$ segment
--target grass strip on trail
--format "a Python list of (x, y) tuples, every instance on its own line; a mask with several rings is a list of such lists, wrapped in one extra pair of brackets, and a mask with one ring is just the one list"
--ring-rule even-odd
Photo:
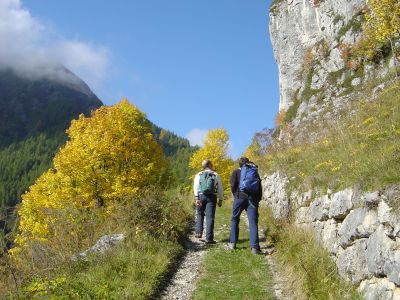
[[(219, 244), (214, 246), (210, 246), (210, 250), (206, 255), (202, 268), (200, 277), (192, 299), (274, 299), (273, 283), (272, 276), (264, 256), (262, 255), (253, 255), (250, 250), (248, 233), (248, 229), (243, 220), (240, 224), (240, 231), (239, 240), (236, 250), (231, 252), (225, 249), (225, 245), (229, 240), (229, 235), (232, 205), (232, 201), (226, 201), (221, 208), (217, 208), (215, 226), (215, 238)], [(242, 214), (247, 218), (245, 210)]]

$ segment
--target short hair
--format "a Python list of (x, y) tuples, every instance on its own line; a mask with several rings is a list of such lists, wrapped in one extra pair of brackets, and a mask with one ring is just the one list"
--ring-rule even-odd
[(239, 162), (239, 166), (241, 167), (247, 163), (249, 163), (249, 159), (246, 157), (240, 157)]
[(209, 168), (211, 169), (212, 168), (212, 164), (211, 160), (207, 159), (205, 160), (203, 160), (202, 164), (202, 168), (204, 169)]

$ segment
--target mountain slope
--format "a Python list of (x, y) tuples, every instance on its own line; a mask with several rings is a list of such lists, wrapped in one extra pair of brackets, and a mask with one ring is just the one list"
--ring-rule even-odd
[[(70, 121), (82, 113), (89, 115), (92, 110), (99, 107), (103, 104), (82, 80), (63, 67), (57, 72), (58, 76), (54, 78), (29, 79), (19, 76), (10, 70), (0, 71), (0, 210), (0, 217), (8, 214), (19, 201), (21, 194), (25, 192), (38, 176), (51, 166), (51, 161), (58, 149), (66, 140), (65, 129), (69, 126)], [(158, 127), (152, 124), (153, 134), (162, 147), (167, 158), (170, 163), (169, 180), (171, 185), (187, 185), (190, 174), (188, 164), (190, 156), (197, 148), (191, 147), (187, 139), (182, 138), (171, 132)]]
[(43, 78), (39, 79), (32, 79), (20, 77), (11, 70), (0, 71), (0, 148), (22, 140), (29, 136), (44, 132), (63, 130), (68, 126), (70, 121), (81, 113), (89, 114), (91, 110), (102, 105), (101, 101), (90, 90), (84, 82), (64, 68), (64, 73), (69, 75), (68, 81), (63, 82), (60, 78), (52, 79)]
[(0, 208), (13, 207), (19, 200), (20, 195), (25, 191), (42, 172), (50, 167), (51, 160), (57, 150), (65, 141), (65, 129), (69, 126), (70, 121), (82, 113), (87, 114), (92, 110), (102, 105), (102, 103), (83, 81), (65, 68), (61, 68), (53, 79), (43, 78), (30, 79), (19, 76), (11, 70), (0, 71), (0, 197)]

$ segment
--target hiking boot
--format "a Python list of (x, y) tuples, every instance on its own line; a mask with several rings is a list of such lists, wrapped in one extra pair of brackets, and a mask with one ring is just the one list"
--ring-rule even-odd
[(207, 240), (206, 239), (205, 244), (210, 245), (212, 245), (218, 243), (214, 240)]
[(251, 248), (251, 250), (252, 254), (258, 255), (263, 253), (261, 251), (259, 248)]
[(226, 245), (226, 249), (232, 251), (236, 249), (236, 244), (234, 243), (229, 243)]

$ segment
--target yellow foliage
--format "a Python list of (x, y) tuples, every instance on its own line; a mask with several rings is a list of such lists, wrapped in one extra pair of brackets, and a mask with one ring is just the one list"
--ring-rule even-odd
[(400, 4), (398, 0), (369, 0), (368, 4), (372, 12), (366, 15), (366, 29), (369, 35), (370, 34), (379, 41), (384, 41), (392, 38), (400, 33)]
[(204, 142), (204, 146), (194, 153), (191, 159), (189, 164), (192, 169), (200, 171), (201, 169), (201, 164), (203, 160), (208, 159), (212, 161), (214, 169), (221, 177), (225, 190), (226, 190), (229, 184), (230, 175), (234, 168), (234, 164), (232, 159), (228, 157), (229, 141), (229, 136), (226, 130), (222, 128), (214, 129), (209, 131)]
[[(35, 184), (31, 186), (29, 192), (23, 195), (23, 199), (18, 211), (20, 218), (19, 234), (16, 239), (15, 253), (29, 241), (39, 241), (48, 240), (57, 235), (57, 228), (60, 216), (72, 224), (80, 222), (73, 215), (66, 213), (71, 209), (79, 209), (83, 211), (100, 206), (105, 207), (103, 218), (110, 214), (114, 205), (125, 198), (143, 192), (149, 185), (157, 183), (161, 171), (165, 164), (161, 149), (152, 135), (150, 124), (145, 115), (137, 108), (124, 99), (116, 105), (109, 107), (104, 106), (93, 112), (91, 118), (80, 114), (79, 119), (73, 121), (67, 132), (70, 139), (53, 160), (54, 168), (46, 172), (36, 180)], [(50, 213), (55, 210), (61, 210), (67, 212), (63, 214)]]
[(359, 44), (355, 47), (355, 51), (371, 59), (375, 56), (378, 50), (387, 42), (398, 36), (400, 32), (400, 2), (397, 0), (369, 0), (368, 3), (369, 9), (365, 16), (366, 20), (365, 22), (363, 38)]

